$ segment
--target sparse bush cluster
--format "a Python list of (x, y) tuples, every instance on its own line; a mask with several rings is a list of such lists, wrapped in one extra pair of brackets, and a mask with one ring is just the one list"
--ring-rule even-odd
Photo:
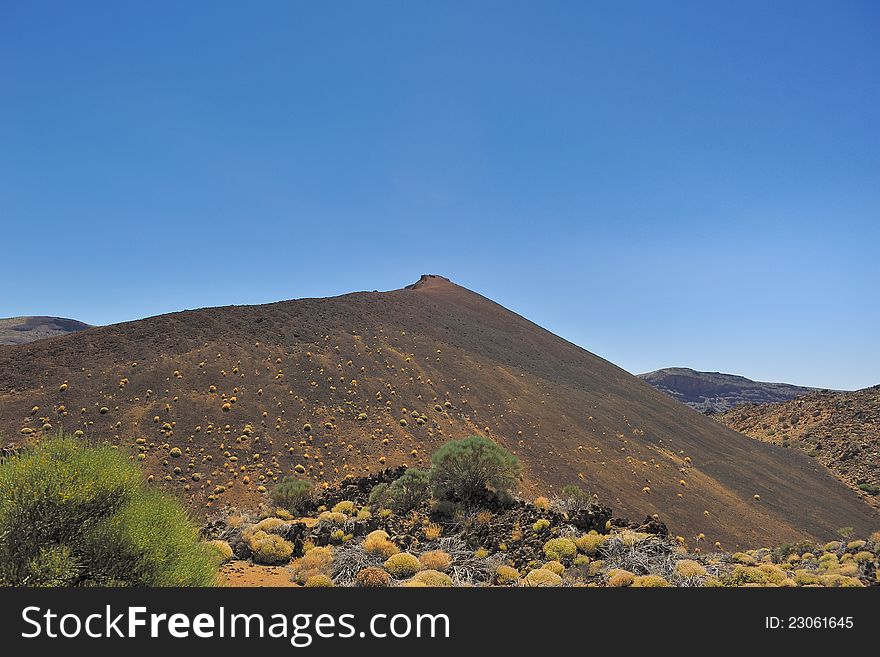
[[(260, 476), (258, 490), (268, 488), (267, 503), (251, 514), (228, 509), (204, 526), (204, 543), (174, 500), (156, 493), (144, 482), (137, 461), (115, 448), (87, 448), (69, 439), (50, 441), (0, 464), (0, 584), (69, 585), (122, 585), (211, 584), (219, 564), (238, 559), (289, 570), (293, 582), (306, 587), (353, 586), (368, 587), (521, 586), (525, 587), (598, 586), (639, 588), (675, 586), (754, 587), (862, 586), (875, 583), (880, 551), (880, 532), (862, 541), (845, 527), (838, 540), (819, 545), (809, 542), (733, 553), (689, 551), (683, 537), (669, 537), (656, 517), (640, 525), (611, 519), (610, 511), (577, 486), (565, 486), (559, 499), (538, 498), (532, 503), (507, 499), (519, 480), (519, 464), (514, 457), (489, 439), (472, 437), (442, 446), (432, 457), (430, 470), (398, 468), (331, 488), (315, 486), (305, 477)], [(169, 472), (195, 482), (206, 476), (206, 489), (220, 495), (231, 483), (217, 481), (217, 470), (195, 472), (193, 449), (161, 445)], [(140, 437), (131, 444), (136, 456), (154, 444)], [(247, 424), (241, 439), (258, 440), (254, 428)], [(236, 469), (236, 455), (227, 450), (225, 468)], [(41, 523), (48, 499), (48, 512), (63, 522)], [(175, 427), (158, 419), (163, 434), (170, 436)], [(325, 422), (317, 431), (334, 431)]]

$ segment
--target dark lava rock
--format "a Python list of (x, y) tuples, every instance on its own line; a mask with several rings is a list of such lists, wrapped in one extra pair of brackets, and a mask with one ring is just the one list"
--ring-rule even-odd
[(650, 516), (647, 516), (643, 524), (639, 525), (636, 530), (643, 533), (652, 534), (663, 537), (667, 537), (669, 534), (667, 526), (661, 521)]
[(293, 544), (294, 552), (294, 556), (301, 556), (304, 541), (307, 534), (307, 529), (306, 525), (300, 522), (294, 522), (286, 527), (283, 531), (279, 532), (280, 536)]
[(236, 557), (241, 560), (246, 560), (252, 557), (253, 553), (250, 547), (245, 540), (240, 540), (233, 545), (233, 552)]
[(368, 503), (370, 493), (373, 487), (381, 483), (390, 484), (401, 476), (406, 470), (405, 465), (394, 468), (387, 468), (375, 474), (362, 477), (348, 479), (335, 486), (324, 491), (316, 498), (315, 507), (323, 505), (329, 509), (339, 502), (347, 500), (352, 502), (361, 507)]
[(208, 541), (222, 539), (224, 534), (227, 529), (227, 524), (224, 519), (216, 518), (207, 522), (200, 528), (200, 539)]
[(579, 509), (571, 514), (570, 523), (583, 532), (587, 532), (594, 530), (600, 533), (604, 533), (606, 525), (612, 518), (612, 511), (610, 507), (597, 503), (592, 503), (588, 507)]

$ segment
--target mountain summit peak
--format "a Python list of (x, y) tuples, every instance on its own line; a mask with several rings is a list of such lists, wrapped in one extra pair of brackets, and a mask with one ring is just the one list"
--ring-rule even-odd
[(451, 285), (453, 284), (451, 280), (443, 276), (435, 274), (422, 274), (420, 278), (417, 282), (407, 286), (405, 289), (419, 289), (427, 287), (434, 287), (444, 285)]

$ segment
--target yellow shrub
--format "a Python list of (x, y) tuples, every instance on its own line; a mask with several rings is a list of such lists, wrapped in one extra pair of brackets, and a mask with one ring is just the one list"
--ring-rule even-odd
[(815, 585), (820, 583), (819, 577), (814, 573), (808, 570), (803, 569), (799, 569), (794, 571), (794, 581), (799, 586)]
[(375, 540), (382, 539), (389, 540), (389, 535), (386, 531), (379, 529), (367, 533), (365, 540)]
[(254, 531), (259, 531), (270, 532), (273, 530), (285, 525), (284, 521), (276, 517), (268, 517), (258, 522), (253, 528)]
[(675, 565), (675, 569), (678, 575), (685, 578), (702, 577), (707, 574), (705, 567), (697, 561), (689, 559), (679, 560)]
[(598, 549), (604, 541), (606, 537), (593, 532), (591, 532), (576, 539), (575, 542), (577, 549), (590, 556), (595, 556)]
[(539, 496), (539, 497), (535, 499), (534, 505), (538, 508), (543, 510), (547, 510), (550, 505), (549, 499), (543, 496)]
[(556, 560), (551, 560), (546, 562), (543, 566), (543, 568), (549, 570), (554, 573), (561, 576), (565, 572), (565, 568), (562, 563)]
[(546, 519), (542, 518), (534, 523), (532, 527), (534, 532), (539, 533), (549, 528), (550, 526), (550, 521)]
[(309, 577), (305, 582), (304, 587), (333, 587), (334, 585), (333, 581), (328, 576), (321, 574), (317, 574)]
[(837, 574), (831, 574), (828, 573), (819, 575), (819, 580), (823, 587), (838, 587), (845, 578)]
[(854, 577), (844, 577), (838, 584), (838, 586), (843, 587), (863, 587), (865, 586), (858, 578)]
[(833, 552), (837, 550), (841, 547), (841, 541), (832, 541), (827, 543), (823, 546), (823, 550), (829, 552)]
[(781, 568), (773, 564), (763, 563), (756, 568), (763, 574), (766, 582), (779, 585), (782, 582), (788, 579), (788, 574)]
[(746, 553), (740, 552), (736, 552), (731, 555), (732, 560), (742, 564), (751, 565), (756, 562), (755, 558), (750, 555)]
[(755, 567), (742, 565), (738, 565), (728, 577), (732, 584), (736, 586), (743, 586), (747, 584), (765, 584), (767, 580), (764, 573)]
[(502, 565), (497, 568), (494, 577), (494, 582), (498, 585), (504, 586), (507, 585), (514, 585), (519, 581), (520, 575), (519, 571), (511, 566)]
[(858, 563), (862, 563), (874, 560), (874, 556), (871, 552), (865, 551), (859, 551), (853, 555), (853, 560)]
[(330, 511), (324, 511), (318, 515), (318, 520), (328, 522), (334, 524), (343, 524), (346, 522), (347, 516), (342, 513)]
[(650, 537), (652, 535), (644, 533), (627, 530), (616, 535), (627, 547), (632, 547), (640, 543)]
[(345, 500), (341, 501), (332, 507), (332, 513), (338, 513), (342, 514), (346, 516), (350, 516), (354, 514), (355, 510), (355, 504), (351, 501)]
[(426, 540), (431, 541), (439, 539), (442, 533), (442, 526), (436, 523), (428, 523), (424, 528), (424, 532)]
[(543, 549), (545, 554), (548, 559), (557, 561), (570, 560), (576, 555), (578, 548), (574, 541), (567, 538), (553, 538), (546, 542)]
[(557, 574), (544, 568), (541, 568), (530, 571), (523, 579), (522, 584), (529, 587), (557, 587), (562, 585), (562, 578)]
[(233, 559), (234, 554), (232, 549), (228, 542), (221, 540), (213, 540), (208, 542), (218, 551), (223, 563)]
[(475, 523), (478, 525), (488, 525), (491, 521), (494, 515), (489, 511), (480, 511), (475, 517)]
[(631, 586), (635, 579), (635, 575), (627, 570), (621, 569), (613, 569), (608, 572), (608, 579), (607, 583), (609, 587), (624, 587)]
[(420, 555), (419, 560), (424, 569), (433, 570), (444, 572), (451, 566), (451, 556), (442, 550), (431, 550)]
[(854, 577), (858, 575), (860, 570), (858, 565), (853, 563), (851, 564), (843, 565), (838, 568), (835, 572), (840, 575), (846, 577)]
[(272, 565), (279, 565), (287, 562), (290, 558), (293, 552), (293, 545), (279, 536), (274, 534), (269, 535), (264, 532), (259, 532), (253, 536), (251, 543), (251, 548), (253, 552), (253, 559), (257, 564)]
[(369, 553), (379, 555), (387, 559), (400, 551), (395, 544), (389, 540), (387, 533), (382, 530), (376, 530), (367, 535), (362, 544), (363, 549)]
[(480, 547), (474, 553), (474, 557), (478, 559), (484, 559), (489, 556), (489, 552), (486, 548)]
[(576, 566), (587, 566), (590, 562), (590, 558), (586, 555), (582, 554), (579, 554), (574, 557), (573, 564)]
[(858, 550), (866, 545), (866, 541), (862, 540), (854, 540), (847, 543), (847, 550)]
[(389, 557), (384, 564), (385, 569), (396, 579), (401, 579), (412, 576), (420, 570), (422, 566), (418, 559), (412, 554), (405, 552), (400, 552)]
[(384, 570), (375, 566), (371, 566), (363, 569), (358, 572), (356, 576), (356, 581), (358, 586), (372, 588), (389, 586), (390, 580), (388, 573)]
[(839, 565), (839, 561), (836, 555), (826, 555), (831, 558), (820, 558), (818, 566), (819, 570), (826, 571), (836, 570)]
[(325, 547), (315, 547), (306, 552), (303, 557), (294, 560), (290, 567), (294, 581), (305, 583), (312, 576), (321, 575), (330, 576), (332, 571), (333, 557), (332, 547), (329, 546)]
[(420, 582), (429, 587), (448, 587), (453, 586), (453, 581), (447, 574), (431, 569), (427, 569), (419, 572), (414, 575), (413, 579)]
[(663, 577), (656, 575), (645, 575), (643, 576), (636, 577), (632, 584), (633, 587), (648, 587), (652, 588), (659, 587), (669, 587), (670, 585)]

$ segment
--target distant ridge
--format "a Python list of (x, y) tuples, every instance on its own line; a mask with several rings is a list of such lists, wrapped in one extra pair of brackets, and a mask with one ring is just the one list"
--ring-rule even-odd
[(88, 324), (72, 319), (47, 316), (21, 316), (9, 318), (0, 318), (0, 345), (13, 345), (24, 344), (43, 339), (71, 333), (91, 328)]
[(687, 368), (673, 367), (638, 375), (643, 380), (663, 392), (701, 412), (707, 413), (724, 412), (744, 403), (771, 403), (787, 401), (807, 394), (818, 389), (782, 383), (775, 383), (755, 381), (741, 376), (716, 372), (702, 372)]

